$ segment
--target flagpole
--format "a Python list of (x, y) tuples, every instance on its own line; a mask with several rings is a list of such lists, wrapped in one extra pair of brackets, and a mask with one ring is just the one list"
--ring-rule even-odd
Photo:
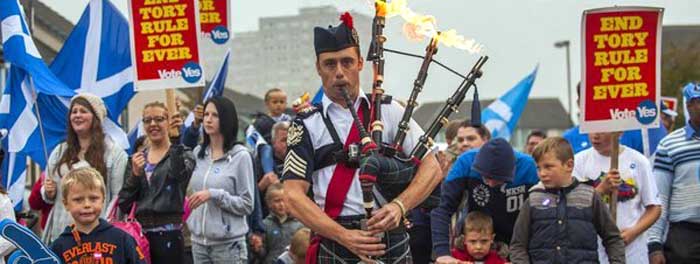
[(44, 156), (45, 157), (45, 161), (47, 164), (49, 160), (48, 158), (48, 154), (46, 141), (42, 122), (43, 123), (40, 112), (38, 101), (38, 96), (36, 92), (36, 89), (34, 85), (33, 78), (30, 74), (29, 79), (32, 90), (32, 95), (34, 102), (34, 107), (35, 113), (38, 119), (38, 123), (40, 131), (40, 135), (42, 143)]

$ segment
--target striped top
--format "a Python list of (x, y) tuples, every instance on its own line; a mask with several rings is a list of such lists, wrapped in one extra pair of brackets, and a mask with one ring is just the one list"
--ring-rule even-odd
[(657, 247), (665, 241), (667, 228), (670, 223), (685, 221), (696, 223), (700, 223), (700, 203), (698, 199), (700, 195), (700, 132), (687, 125), (685, 127), (674, 131), (663, 139), (658, 146), (653, 170), (656, 180), (662, 206), (662, 214), (658, 221), (649, 229), (650, 253), (652, 247)]

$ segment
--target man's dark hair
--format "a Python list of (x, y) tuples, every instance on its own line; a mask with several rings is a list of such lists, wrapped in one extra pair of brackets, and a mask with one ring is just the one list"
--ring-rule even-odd
[(528, 135), (526, 139), (526, 142), (529, 141), (530, 138), (534, 136), (537, 137), (539, 137), (545, 139), (547, 138), (546, 134), (543, 131), (539, 130), (532, 130)]
[(489, 131), (485, 126), (481, 125), (476, 125), (472, 124), (470, 120), (468, 119), (461, 122), (460, 127), (461, 128), (466, 128), (471, 127), (475, 129), (480, 136), (484, 141), (489, 141), (487, 140), (491, 139), (491, 135)]
[(461, 126), (463, 122), (463, 120), (453, 120), (449, 121), (445, 128), (445, 138), (451, 141), (453, 139), (456, 137), (458, 130)]

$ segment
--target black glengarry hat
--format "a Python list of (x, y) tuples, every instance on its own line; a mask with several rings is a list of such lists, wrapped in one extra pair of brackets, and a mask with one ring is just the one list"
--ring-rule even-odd
[(339, 19), (343, 22), (336, 27), (330, 26), (328, 28), (316, 27), (314, 29), (314, 44), (316, 55), (326, 52), (332, 52), (341, 50), (350, 47), (359, 47), (359, 38), (353, 24), (353, 17), (347, 12), (343, 13)]

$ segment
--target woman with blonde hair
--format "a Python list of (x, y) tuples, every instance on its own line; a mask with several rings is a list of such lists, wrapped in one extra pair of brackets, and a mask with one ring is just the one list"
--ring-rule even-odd
[(195, 163), (191, 152), (184, 145), (171, 143), (169, 129), (173, 127), (180, 127), (182, 121), (178, 114), (170, 115), (166, 106), (160, 102), (153, 102), (146, 105), (143, 110), (142, 119), (148, 143), (146, 148), (133, 154), (131, 162), (128, 167), (125, 183), (119, 194), (119, 206), (122, 212), (128, 214), (135, 203), (136, 209), (135, 214), (136, 218), (141, 225), (144, 233), (149, 242), (151, 263), (165, 263), (169, 264), (184, 263), (184, 239), (182, 234), (184, 206), (187, 185), (190, 179)]

